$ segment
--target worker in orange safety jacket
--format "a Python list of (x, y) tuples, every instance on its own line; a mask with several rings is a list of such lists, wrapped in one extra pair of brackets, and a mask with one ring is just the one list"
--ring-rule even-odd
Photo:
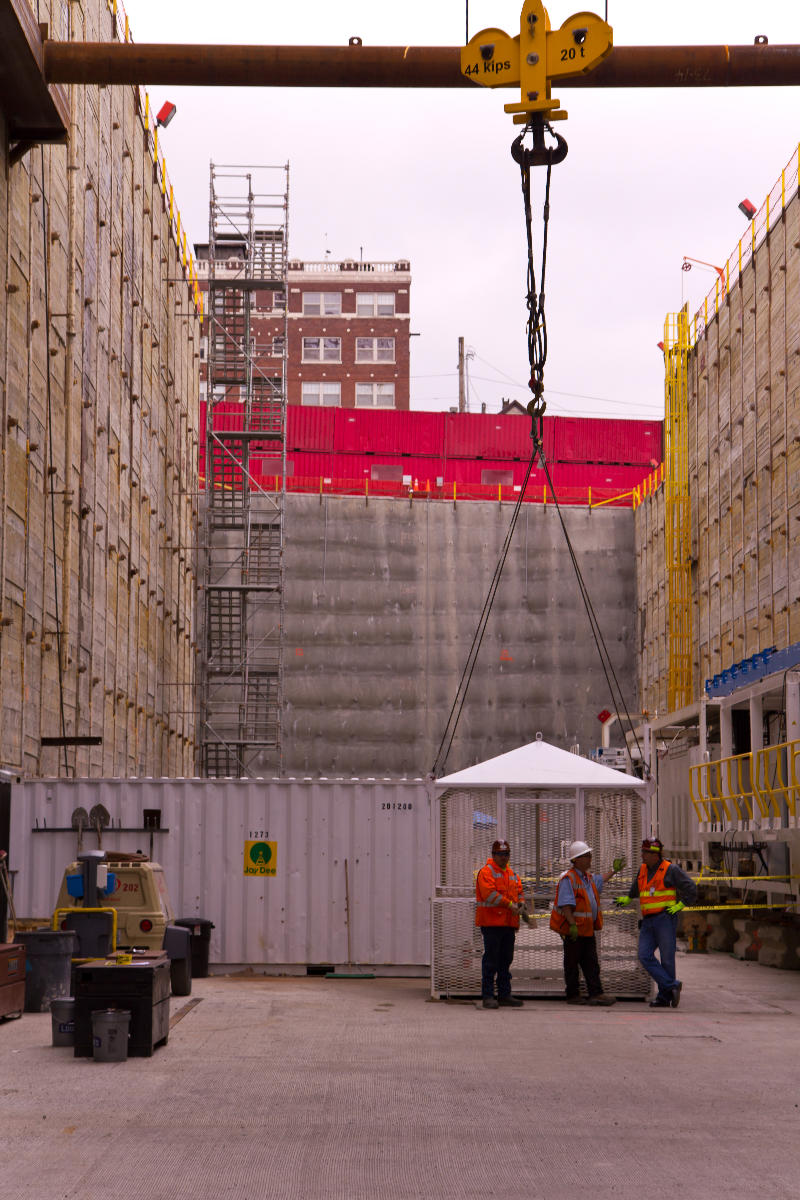
[[(550, 928), (559, 933), (563, 941), (563, 963), (567, 1004), (614, 1005), (615, 998), (604, 993), (601, 981), (595, 934), (603, 925), (600, 897), (604, 884), (626, 864), (623, 857), (615, 858), (611, 870), (601, 874), (591, 872), (592, 848), (582, 841), (574, 841), (569, 848), (570, 868), (560, 876), (550, 919)], [(584, 973), (588, 994), (588, 1001), (580, 996), (580, 970)]]
[[(482, 961), (482, 1002), (484, 1008), (520, 1007), (523, 1001), (511, 995), (511, 978), (510, 967), (513, 960), (516, 932), (520, 923), (520, 914), (524, 906), (523, 886), (519, 878), (509, 866), (510, 848), (506, 840), (497, 840), (493, 843), (491, 856), (476, 876), (476, 925), (481, 928), (484, 946)], [(497, 995), (495, 998), (495, 977), (497, 985)]]
[[(639, 960), (657, 984), (658, 993), (649, 1006), (655, 1008), (678, 1007), (681, 998), (682, 984), (675, 976), (678, 914), (686, 906), (696, 903), (697, 888), (689, 876), (679, 867), (663, 857), (663, 844), (658, 837), (649, 837), (642, 842), (642, 864), (628, 894), (615, 899), (614, 904), (623, 909), (635, 899), (639, 900), (642, 919), (640, 923), (638, 950)], [(657, 949), (659, 957), (654, 956)]]

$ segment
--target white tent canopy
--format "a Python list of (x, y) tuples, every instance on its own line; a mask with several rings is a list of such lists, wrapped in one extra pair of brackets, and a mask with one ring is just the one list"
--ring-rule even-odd
[(596, 788), (616, 791), (646, 788), (644, 781), (546, 743), (538, 733), (536, 740), (526, 745), (437, 780), (436, 788), (505, 787), (543, 787)]

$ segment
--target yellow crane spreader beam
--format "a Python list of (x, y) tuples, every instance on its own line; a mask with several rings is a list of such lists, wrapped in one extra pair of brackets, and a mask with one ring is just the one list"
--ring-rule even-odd
[[(461, 88), (478, 86), (461, 71), (462, 47), (367, 47), (354, 38), (349, 46), (288, 46), (59, 42), (47, 39), (43, 45), (44, 76), (49, 84), (164, 84), (185, 86), (363, 88)], [(800, 46), (759, 44), (734, 46), (616, 46), (590, 73), (559, 77), (559, 88), (650, 88), (800, 86)]]

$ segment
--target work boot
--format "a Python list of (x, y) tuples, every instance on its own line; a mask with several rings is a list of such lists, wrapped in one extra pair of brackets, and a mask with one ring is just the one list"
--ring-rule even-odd
[(517, 997), (509, 996), (498, 998), (498, 1005), (501, 1007), (519, 1007), (523, 1006), (523, 1001)]
[(616, 1002), (616, 998), (603, 993), (601, 993), (594, 996), (590, 997), (588, 1003), (595, 1006), (613, 1006)]
[(657, 995), (654, 999), (649, 1002), (649, 1007), (658, 1008), (665, 1008), (670, 1007), (670, 1000)]
[(483, 999), (482, 1004), (483, 1008), (488, 1009), (497, 1009), (499, 1006), (499, 1001), (492, 997), (488, 997)]
[(588, 998), (583, 996), (574, 996), (570, 997), (567, 997), (567, 1004), (574, 1005), (587, 1005), (589, 1002)]
[(678, 982), (672, 990), (671, 995), (671, 1006), (675, 1008), (679, 1006), (682, 988), (682, 983)]

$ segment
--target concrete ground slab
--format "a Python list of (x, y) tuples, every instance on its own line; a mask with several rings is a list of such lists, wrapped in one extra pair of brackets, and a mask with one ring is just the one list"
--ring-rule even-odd
[(554, 1000), (534, 1000), (519, 1010), (484, 1011), (469, 1001), (431, 1002), (424, 979), (327, 980), (322, 978), (218, 977), (195, 981), (192, 999), (175, 998), (169, 1042), (153, 1056), (110, 1065), (73, 1057), (72, 1050), (52, 1047), (50, 1015), (32, 1014), (0, 1025), (0, 1125), (3, 1147), (0, 1196), (24, 1200), (200, 1200), (302, 1197), (309, 1200), (393, 1198), (571, 1200), (579, 1193), (600, 1200), (655, 1194), (687, 1200), (794, 1200), (800, 1190), (800, 1091), (797, 1086), (800, 995), (798, 976), (723, 955), (678, 955), (684, 990), (679, 1010), (651, 1010), (642, 1002), (620, 1002), (610, 1009), (571, 1007)]

